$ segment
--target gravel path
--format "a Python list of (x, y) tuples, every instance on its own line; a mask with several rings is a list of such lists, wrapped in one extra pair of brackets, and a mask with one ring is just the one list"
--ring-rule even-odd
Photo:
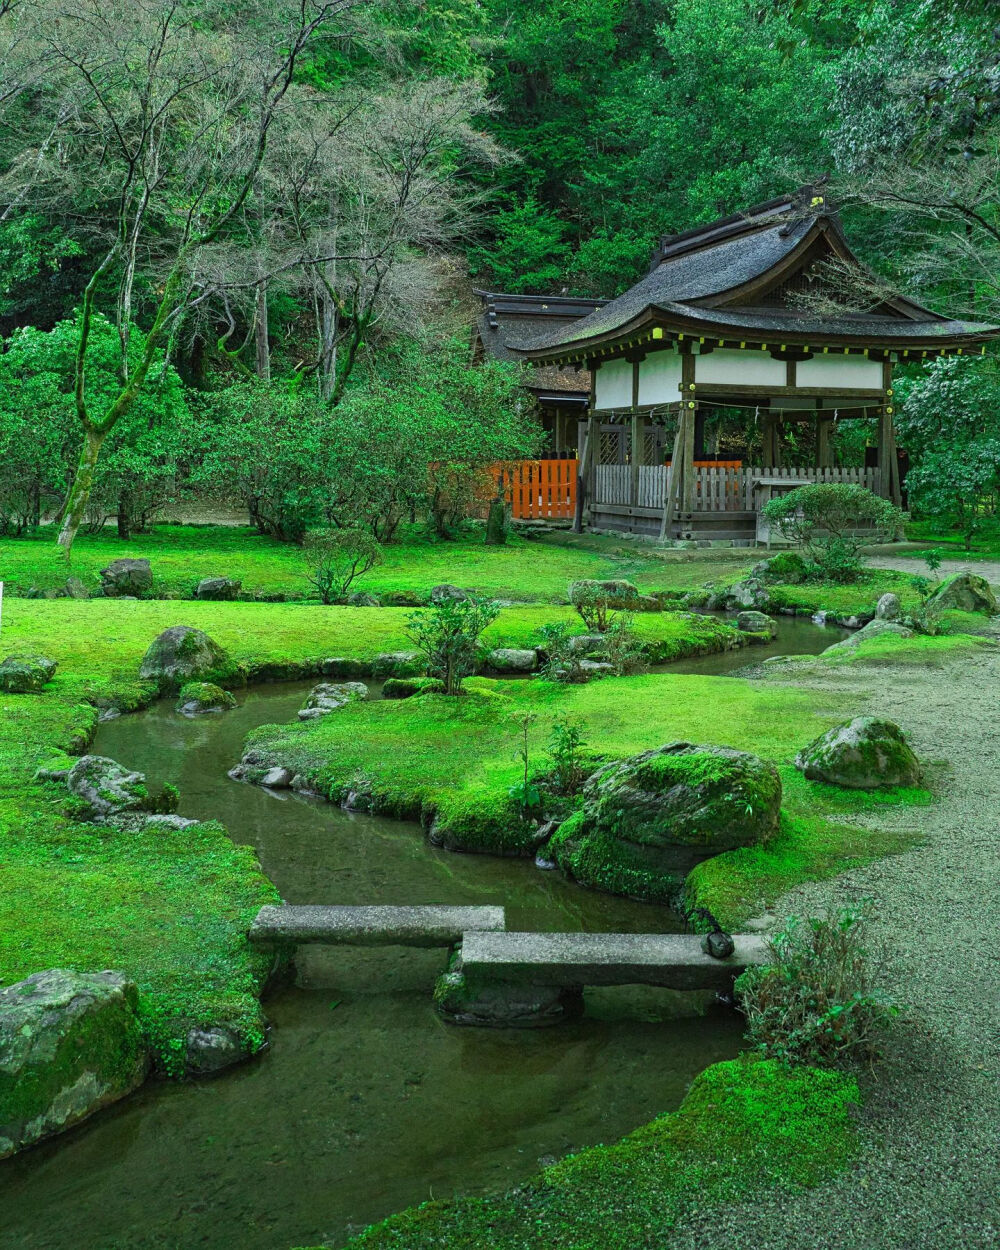
[(973, 560), (951, 559), (943, 560), (937, 572), (932, 574), (922, 559), (902, 556), (872, 556), (865, 559), (869, 566), (925, 576), (935, 579), (947, 577), (962, 571), (970, 571), (985, 578), (992, 584), (1000, 584), (1000, 561), (972, 559)]
[(950, 763), (937, 787), (945, 792), (934, 806), (890, 811), (898, 828), (918, 829), (927, 844), (830, 881), (797, 889), (780, 901), (779, 914), (810, 912), (866, 897), (875, 900), (878, 927), (896, 955), (891, 988), (909, 1006), (868, 1089), (865, 1116), (868, 1147), (858, 1166), (832, 1183), (793, 1195), (776, 1193), (689, 1221), (669, 1240), (669, 1250), (968, 1250), (1000, 1246), (1000, 752), (996, 694), (1000, 688), (1000, 655), (987, 655), (935, 670), (867, 669), (827, 680), (862, 684), (872, 709), (901, 723), (920, 757)]

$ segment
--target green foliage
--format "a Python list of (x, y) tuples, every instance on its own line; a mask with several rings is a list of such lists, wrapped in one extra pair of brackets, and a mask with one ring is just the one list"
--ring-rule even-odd
[(460, 695), (463, 679), (477, 671), (482, 653), (481, 635), (500, 613), (499, 605), (490, 600), (446, 598), (432, 606), (428, 611), (411, 616), (408, 637), (426, 659), (428, 675), (443, 682), (445, 695)]
[(880, 498), (861, 486), (829, 483), (812, 483), (795, 489), (764, 504), (763, 515), (788, 539), (801, 545), (815, 566), (817, 579), (847, 584), (857, 580), (863, 567), (857, 553), (865, 543), (891, 537), (902, 528), (903, 514), (890, 501)]
[(865, 909), (844, 908), (832, 915), (807, 919), (792, 917), (769, 944), (769, 964), (749, 967), (736, 981), (736, 992), (748, 1021), (748, 1039), (766, 1056), (784, 1061), (822, 1065), (855, 1060), (870, 1061), (878, 1057), (886, 1031), (898, 1010), (880, 982), (884, 979), (884, 952), (876, 949), (870, 935), (870, 912)]
[(582, 724), (562, 714), (553, 720), (547, 742), (547, 749), (556, 783), (562, 795), (571, 795), (578, 792), (586, 774), (586, 770), (581, 753), (586, 744)]
[(383, 562), (384, 556), (381, 546), (371, 535), (363, 531), (351, 529), (331, 530), (308, 530), (304, 542), (304, 557), (307, 565), (309, 581), (316, 587), (322, 603), (329, 605), (344, 598), (355, 580)]
[[(0, 354), (0, 535), (19, 534), (39, 525), (42, 515), (60, 507), (79, 456), (82, 433), (76, 417), (73, 386), (77, 323), (63, 320), (47, 333), (28, 327), (15, 331)], [(88, 517), (91, 528), (100, 529), (109, 514), (117, 514), (120, 534), (126, 538), (133, 529), (145, 530), (162, 507), (177, 497), (179, 480), (195, 451), (191, 419), (185, 393), (175, 369), (161, 361), (125, 419), (109, 434), (95, 480)], [(122, 347), (118, 335), (106, 318), (94, 318), (86, 385), (88, 400), (96, 406), (108, 403), (121, 385)], [(143, 351), (143, 333), (133, 326), (129, 353)]]
[(632, 606), (637, 598), (637, 588), (628, 581), (619, 580), (605, 581), (579, 580), (570, 584), (568, 591), (570, 601), (591, 633), (603, 633), (608, 629), (609, 613), (614, 609), (624, 609)]
[(997, 530), (1000, 499), (1000, 377), (995, 360), (964, 360), (954, 356), (925, 365), (919, 376), (901, 381), (903, 402), (899, 424), (899, 438), (910, 452), (913, 462), (906, 479), (907, 492), (914, 514), (931, 519), (939, 526), (959, 532), (967, 551), (976, 537)]

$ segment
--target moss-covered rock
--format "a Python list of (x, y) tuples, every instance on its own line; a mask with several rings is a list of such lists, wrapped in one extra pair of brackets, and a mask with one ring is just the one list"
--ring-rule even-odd
[(373, 676), (377, 678), (400, 677), (410, 677), (419, 676), (425, 673), (426, 665), (424, 659), (418, 652), (413, 651), (382, 652), (375, 656), (372, 666)]
[(955, 609), (968, 612), (983, 612), (993, 616), (1000, 611), (1000, 607), (988, 582), (981, 576), (965, 571), (957, 574), (943, 581), (930, 597), (928, 606), (938, 610)]
[(298, 720), (315, 720), (352, 703), (367, 699), (369, 692), (368, 687), (363, 682), (344, 682), (342, 683), (321, 683), (315, 686), (309, 694), (303, 707), (298, 714)]
[(147, 810), (150, 800), (144, 774), (126, 769), (113, 759), (96, 755), (85, 755), (76, 762), (66, 777), (67, 788), (91, 819), (103, 818), (127, 811)]
[(538, 653), (536, 649), (500, 647), (487, 652), (486, 661), (489, 668), (499, 673), (527, 673), (534, 672), (538, 667)]
[(444, 1020), (453, 1024), (500, 1028), (538, 1028), (558, 1024), (583, 1014), (584, 1005), (582, 988), (553, 986), (491, 980), (480, 985), (469, 979), (463, 968), (461, 954), (457, 953), (452, 958), (448, 970), (439, 977), (434, 990), (435, 1007)]
[(153, 581), (150, 560), (143, 558), (120, 558), (111, 561), (108, 566), (100, 570), (103, 595), (107, 597), (141, 597), (151, 590)]
[(761, 612), (753, 610), (746, 610), (738, 613), (736, 620), (736, 627), (742, 632), (764, 635), (773, 638), (777, 636), (778, 628), (773, 618)]
[(550, 854), (563, 869), (583, 884), (650, 901), (673, 902), (689, 870), (708, 856), (739, 847), (765, 843), (776, 833), (780, 816), (781, 782), (776, 767), (754, 755), (722, 747), (676, 743), (603, 767), (585, 783), (583, 808), (562, 825), (549, 845)]
[(404, 699), (425, 694), (436, 694), (444, 692), (444, 683), (438, 679), (427, 677), (415, 677), (413, 678), (391, 678), (385, 681), (383, 688), (383, 698), (388, 699)]
[(143, 1082), (151, 1062), (137, 1013), (137, 985), (119, 972), (82, 973), (54, 968), (0, 989), (0, 1159), (70, 1127), (132, 1091)]
[(0, 665), (0, 692), (14, 694), (39, 693), (56, 672), (56, 662), (40, 655), (14, 655), (6, 658)]
[(807, 778), (851, 789), (873, 790), (918, 784), (921, 774), (919, 763), (898, 725), (890, 721), (869, 717), (859, 717), (828, 731), (798, 753), (795, 765)]
[(190, 681), (197, 681), (221, 683), (232, 679), (236, 672), (236, 667), (223, 649), (201, 630), (188, 626), (174, 626), (162, 632), (148, 648), (140, 668), (140, 678), (155, 681), (162, 691), (177, 690)]
[(205, 682), (191, 682), (184, 685), (181, 689), (176, 707), (177, 712), (190, 716), (211, 713), (218, 713), (236, 707), (236, 700), (232, 694), (213, 683)]

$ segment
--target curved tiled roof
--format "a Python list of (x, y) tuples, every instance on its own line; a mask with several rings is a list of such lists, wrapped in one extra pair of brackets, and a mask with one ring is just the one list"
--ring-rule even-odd
[(725, 304), (725, 296), (761, 279), (766, 286), (768, 273), (795, 274), (815, 257), (815, 247), (826, 245), (829, 252), (853, 259), (836, 219), (809, 187), (793, 196), (756, 207), (743, 214), (662, 240), (652, 272), (622, 295), (584, 317), (517, 344), (517, 350), (535, 359), (550, 359), (552, 351), (576, 349), (633, 330), (642, 321), (676, 322), (707, 334), (754, 336), (775, 333), (802, 339), (806, 337), (908, 343), (960, 341), (1000, 335), (998, 328), (981, 323), (946, 319), (903, 298), (893, 302), (900, 315), (893, 317), (884, 312), (828, 315), (787, 307), (763, 308)]

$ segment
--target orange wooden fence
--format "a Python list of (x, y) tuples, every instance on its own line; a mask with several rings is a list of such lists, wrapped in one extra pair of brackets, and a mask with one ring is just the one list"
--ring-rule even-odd
[(534, 461), (521, 461), (502, 468), (500, 472), (506, 498), (510, 503), (513, 518), (521, 519), (572, 518), (575, 512), (578, 468), (576, 459), (547, 459)]

